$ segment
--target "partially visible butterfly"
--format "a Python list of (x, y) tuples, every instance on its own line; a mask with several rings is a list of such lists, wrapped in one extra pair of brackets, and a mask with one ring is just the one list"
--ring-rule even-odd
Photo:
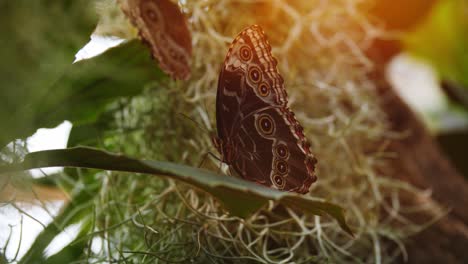
[(169, 0), (121, 0), (121, 5), (122, 9), (138, 29), (141, 37), (150, 46), (153, 55), (159, 62), (161, 69), (163, 70), (174, 78), (186, 80), (190, 75), (190, 61), (192, 54), (191, 37), (186, 20), (184, 16), (177, 5)]
[(241, 177), (276, 189), (306, 194), (310, 186), (317, 178), (314, 172), (317, 161), (310, 150), (310, 145), (304, 135), (302, 127), (296, 119), (294, 114), (287, 106), (287, 95), (282, 78), (277, 69), (277, 62), (271, 53), (271, 48), (262, 29), (255, 24), (243, 30), (233, 41), (226, 56), (219, 78), (216, 103), (216, 119), (218, 136), (213, 139), (214, 144), (220, 153), (223, 161)]

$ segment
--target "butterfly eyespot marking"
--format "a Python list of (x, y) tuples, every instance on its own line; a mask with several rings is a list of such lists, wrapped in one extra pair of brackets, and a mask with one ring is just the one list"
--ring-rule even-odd
[(158, 13), (157, 11), (158, 7), (154, 4), (155, 3), (142, 1), (140, 7), (144, 15), (149, 21), (149, 22), (157, 24), (158, 23), (159, 23), (160, 18)]
[(281, 143), (281, 144), (276, 145), (275, 150), (276, 154), (279, 157), (284, 159), (288, 157), (289, 153), (287, 146), (285, 144)]
[(276, 170), (279, 174), (283, 175), (287, 174), (288, 170), (288, 165), (284, 160), (280, 160), (276, 162), (275, 165)]
[(279, 190), (283, 189), (286, 184), (286, 182), (283, 177), (280, 176), (282, 175), (274, 174), (273, 175), (271, 178), (271, 181), (276, 188), (281, 189)]
[(154, 22), (158, 22), (158, 17), (156, 13), (152, 10), (147, 10), (146, 12), (148, 17)]
[(272, 135), (275, 129), (275, 125), (273, 119), (267, 114), (261, 114), (257, 119), (257, 123), (256, 125), (259, 130), (260, 133), (266, 136), (268, 136)]
[(239, 54), (240, 52), (240, 57), (243, 61), (247, 62), (248, 61), (252, 58), (252, 53), (249, 47), (247, 46), (242, 46), (240, 49)]
[[(236, 36), (230, 46), (219, 76), (216, 104), (217, 128), (220, 139), (231, 144), (224, 144), (218, 148), (224, 162), (242, 178), (282, 191), (289, 191), (304, 194), (308, 192), (311, 184), (318, 179), (315, 173), (316, 161), (310, 149), (304, 147), (307, 140), (293, 113), (288, 107), (288, 96), (287, 91), (283, 84), (284, 80), (278, 70), (278, 62), (271, 53), (271, 47), (264, 33), (259, 26), (254, 25), (245, 29)], [(243, 93), (234, 94), (240, 89)]]
[(269, 95), (270, 93), (270, 88), (268, 84), (264, 82), (260, 84), (257, 88), (259, 94), (263, 97), (265, 97)]
[(259, 83), (261, 81), (262, 75), (260, 70), (257, 66), (253, 66), (249, 68), (248, 73), (249, 80), (254, 83)]

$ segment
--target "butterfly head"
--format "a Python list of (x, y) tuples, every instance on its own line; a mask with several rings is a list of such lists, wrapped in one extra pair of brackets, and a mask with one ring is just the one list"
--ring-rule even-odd
[(222, 158), (222, 161), (229, 165), (230, 165), (235, 158), (235, 149), (231, 141), (228, 139), (225, 141), (216, 136), (212, 136), (212, 140), (213, 146), (217, 149), (220, 154)]

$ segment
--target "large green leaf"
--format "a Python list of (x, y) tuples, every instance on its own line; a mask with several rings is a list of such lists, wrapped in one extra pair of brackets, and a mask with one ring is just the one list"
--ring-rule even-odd
[(110, 133), (110, 134), (115, 133), (118, 129), (115, 124), (115, 114), (119, 109), (113, 106), (109, 106), (106, 110), (101, 113), (97, 119), (93, 122), (84, 123), (80, 124), (74, 124), (70, 132), (67, 144), (68, 147), (81, 146), (87, 146), (100, 147), (98, 142), (102, 142), (106, 135)]
[(315, 200), (304, 196), (275, 190), (237, 178), (218, 175), (206, 170), (168, 162), (141, 160), (130, 158), (123, 155), (118, 155), (91, 148), (78, 147), (75, 148), (34, 152), (27, 155), (22, 163), (8, 165), (0, 167), (0, 173), (24, 170), (36, 168), (60, 166), (61, 167), (79, 167), (142, 173), (164, 176), (185, 182), (195, 186), (215, 196), (232, 214), (242, 217), (246, 217), (258, 210), (270, 200), (276, 201), (285, 205), (301, 209), (307, 213), (319, 215), (327, 214), (335, 218), (345, 231), (353, 235), (345, 220), (343, 209), (335, 204)]
[[(77, 126), (94, 122), (110, 102), (122, 97), (135, 95), (141, 92), (147, 82), (166, 77), (157, 67), (155, 63), (151, 58), (148, 51), (139, 40), (132, 40), (110, 49), (99, 56), (73, 64), (50, 88), (51, 96), (44, 97), (40, 106), (36, 108), (28, 107), (21, 107), (18, 111), (19, 116), (14, 120), (9, 121), (10, 126), (1, 133), (0, 140), (0, 145), (17, 137), (21, 138), (29, 135), (34, 132), (36, 128), (53, 126), (64, 120), (70, 120)], [(33, 123), (26, 124), (27, 120)]]
[(133, 40), (110, 49), (103, 54), (94, 58), (81, 61), (72, 65), (69, 70), (50, 88), (56, 92), (47, 100), (48, 108), (39, 108), (36, 112), (38, 116), (36, 120), (38, 124), (47, 126), (54, 125), (54, 120), (62, 120), (67, 119), (78, 125), (84, 123), (92, 122), (96, 120), (99, 114), (104, 110), (106, 105), (116, 99), (122, 97), (131, 96), (140, 93), (146, 83), (152, 80), (156, 80), (165, 76), (157, 67), (155, 62), (152, 60), (148, 50), (139, 40)]

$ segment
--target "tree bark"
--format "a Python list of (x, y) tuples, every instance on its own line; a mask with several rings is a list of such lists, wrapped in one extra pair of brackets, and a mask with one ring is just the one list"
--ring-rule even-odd
[(383, 70), (379, 69), (372, 74), (372, 78), (376, 81), (381, 100), (381, 106), (387, 114), (393, 130), (408, 133), (408, 136), (400, 140), (393, 141), (390, 147), (391, 151), (396, 152), (399, 158), (394, 161), (393, 166), (397, 172), (397, 177), (418, 187), (432, 190), (432, 198), (441, 205), (451, 209), (448, 215), (420, 233), (410, 238), (407, 244), (409, 263), (468, 263), (468, 182), (452, 165), (444, 155), (436, 142), (416, 115), (402, 100), (387, 81)]

